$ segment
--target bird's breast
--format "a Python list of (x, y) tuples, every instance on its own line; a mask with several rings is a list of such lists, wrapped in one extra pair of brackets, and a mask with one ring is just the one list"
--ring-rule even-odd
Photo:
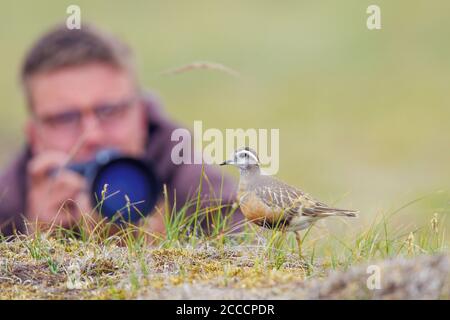
[(253, 192), (239, 192), (238, 194), (240, 205), (241, 210), (246, 219), (259, 225), (271, 228), (284, 226), (286, 222), (280, 211), (269, 207)]

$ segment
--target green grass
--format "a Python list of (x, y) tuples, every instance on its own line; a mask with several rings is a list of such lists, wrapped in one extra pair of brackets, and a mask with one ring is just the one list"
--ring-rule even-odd
[[(291, 278), (320, 278), (329, 270), (345, 270), (352, 266), (397, 256), (411, 257), (448, 251), (450, 170), (447, 147), (450, 143), (449, 118), (448, 78), (450, 45), (445, 39), (450, 28), (449, 1), (410, 4), (407, 15), (403, 3), (384, 0), (377, 1), (382, 10), (382, 31), (370, 33), (365, 26), (365, 10), (372, 1), (321, 2), (290, 1), (281, 7), (278, 3), (254, 1), (238, 3), (203, 1), (196, 3), (138, 1), (132, 5), (100, 0), (78, 2), (82, 10), (82, 19), (92, 21), (126, 40), (135, 51), (142, 84), (160, 94), (170, 116), (189, 127), (196, 120), (202, 120), (205, 128), (280, 128), (280, 179), (305, 190), (325, 202), (361, 210), (359, 219), (330, 218), (303, 232), (305, 261), (299, 262), (294, 235), (268, 231), (244, 222), (239, 233), (230, 232), (229, 218), (233, 210), (222, 206), (219, 195), (212, 207), (200, 209), (198, 196), (186, 204), (166, 204), (165, 236), (151, 246), (146, 242), (149, 236), (142, 228), (126, 225), (111, 236), (112, 225), (104, 222), (92, 224), (86, 217), (85, 228), (22, 236), (12, 242), (0, 241), (0, 297), (63, 297), (124, 298), (144, 295), (147, 290), (198, 281), (233, 287), (238, 280), (249, 287), (268, 285), (272, 280), (278, 284)], [(5, 165), (24, 140), (22, 128), (27, 116), (23, 97), (16, 80), (24, 52), (45, 29), (65, 18), (65, 10), (69, 3), (46, 0), (30, 9), (30, 3), (5, 0), (0, 9), (0, 42), (2, 46), (0, 85), (2, 89), (0, 115), (0, 164)], [(162, 71), (194, 61), (216, 61), (237, 70), (242, 77), (232, 77), (220, 72), (201, 70), (170, 76), (160, 76)], [(207, 233), (198, 225), (207, 219), (210, 229)], [(0, 190), (0, 201), (5, 201), (4, 191)], [(68, 290), (66, 284), (83, 288)], [(188, 207), (196, 212), (187, 216)]]
[[(40, 298), (63, 299), (67, 298), (106, 299), (122, 299), (146, 297), (151, 290), (170, 290), (184, 284), (209, 285), (214, 288), (241, 289), (248, 290), (286, 285), (294, 281), (310, 281), (323, 278), (331, 270), (343, 271), (355, 266), (401, 256), (408, 258), (423, 255), (434, 255), (448, 252), (449, 245), (444, 214), (432, 214), (424, 225), (414, 228), (395, 223), (394, 218), (403, 215), (408, 215), (408, 209), (426, 197), (412, 201), (389, 212), (380, 214), (367, 225), (356, 223), (356, 228), (345, 225), (345, 237), (315, 225), (303, 232), (303, 259), (299, 259), (294, 234), (260, 228), (247, 221), (242, 221), (238, 227), (229, 223), (236, 207), (221, 206), (220, 196), (211, 202), (211, 206), (203, 207), (199, 195), (205, 184), (200, 184), (197, 195), (179, 209), (174, 209), (167, 214), (165, 220), (166, 236), (152, 235), (141, 226), (122, 224), (119, 229), (111, 222), (104, 220), (93, 225), (89, 218), (84, 219), (77, 230), (68, 230), (53, 226), (52, 230), (0, 240), (0, 299), (21, 298)], [(213, 226), (208, 229), (201, 226), (206, 220)], [(333, 223), (347, 220), (335, 217)], [(186, 215), (190, 208), (194, 209), (192, 215)], [(165, 202), (166, 211), (172, 206)], [(237, 228), (240, 232), (231, 232)]]

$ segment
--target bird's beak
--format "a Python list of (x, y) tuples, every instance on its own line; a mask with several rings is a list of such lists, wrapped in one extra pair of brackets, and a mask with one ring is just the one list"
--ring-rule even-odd
[(231, 160), (227, 160), (225, 161), (221, 163), (220, 162), (220, 166), (226, 165), (233, 164), (233, 161)]

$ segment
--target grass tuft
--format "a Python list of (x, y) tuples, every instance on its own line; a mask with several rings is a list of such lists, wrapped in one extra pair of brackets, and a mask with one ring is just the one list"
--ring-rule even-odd
[[(298, 259), (295, 235), (264, 229), (245, 221), (237, 225), (230, 225), (236, 207), (222, 205), (220, 198), (209, 200), (210, 206), (204, 206), (204, 201), (201, 197), (201, 188), (208, 185), (206, 180), (200, 187), (195, 198), (177, 209), (176, 204), (170, 205), (166, 197), (163, 207), (165, 213), (164, 217), (165, 235), (153, 235), (144, 226), (124, 223), (119, 227), (105, 220), (92, 221), (88, 216), (77, 229), (68, 230), (56, 227), (50, 230), (0, 239), (0, 299), (19, 298), (33, 299), (38, 298), (63, 299), (69, 298), (110, 299), (125, 299), (145, 297), (152, 292), (163, 292), (187, 284), (197, 286), (207, 285), (215, 289), (248, 290), (283, 286), (290, 283), (322, 279), (332, 270), (346, 270), (353, 266), (400, 256), (410, 258), (421, 255), (435, 255), (448, 252), (448, 245), (445, 212), (430, 214), (427, 223), (418, 227), (404, 225), (393, 220), (403, 214), (408, 215), (408, 209), (415, 201), (389, 213), (379, 213), (367, 226), (355, 221), (353, 226), (345, 225), (345, 233), (332, 233), (322, 226), (315, 226), (303, 232), (302, 240), (305, 259)], [(346, 221), (336, 217), (336, 221)]]

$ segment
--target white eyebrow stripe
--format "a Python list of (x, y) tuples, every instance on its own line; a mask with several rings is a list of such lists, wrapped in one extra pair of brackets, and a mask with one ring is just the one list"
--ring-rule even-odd
[(252, 157), (255, 162), (256, 160), (257, 164), (259, 161), (257, 157), (251, 152), (246, 150), (242, 150), (240, 151), (236, 154), (237, 156), (241, 154), (241, 153), (245, 153)]

